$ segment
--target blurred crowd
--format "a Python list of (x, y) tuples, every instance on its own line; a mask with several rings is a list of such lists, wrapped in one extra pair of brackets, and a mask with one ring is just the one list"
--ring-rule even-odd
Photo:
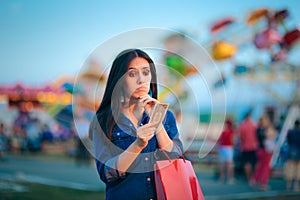
[[(263, 114), (257, 121), (252, 119), (251, 112), (248, 112), (241, 122), (237, 123), (229, 116), (225, 120), (224, 128), (220, 135), (216, 146), (216, 150), (218, 157), (217, 180), (221, 183), (234, 184), (236, 180), (241, 174), (250, 185), (261, 190), (269, 190), (268, 182), (273, 170), (270, 164), (275, 147), (276, 147), (282, 126), (282, 122), (274, 124), (268, 115)], [(91, 157), (82, 139), (88, 135), (87, 131), (89, 126), (89, 117), (80, 113), (75, 126), (72, 113), (72, 121), (69, 115), (66, 119), (56, 119), (53, 117), (49, 120), (42, 119), (34, 113), (18, 111), (14, 117), (11, 124), (4, 123), (4, 121), (0, 121), (0, 160), (5, 160), (6, 154), (22, 154), (28, 152), (45, 152), (47, 146), (54, 144), (62, 144), (73, 140), (73, 148), (69, 149), (63, 153), (74, 157), (80, 163), (90, 160)], [(299, 191), (300, 171), (300, 119), (295, 119), (293, 128), (288, 131), (285, 141), (281, 147), (280, 156), (277, 162), (281, 165), (282, 174), (286, 181), (286, 189), (291, 190)], [(61, 123), (66, 120), (70, 123)]]
[[(224, 183), (233, 184), (235, 181), (237, 176), (235, 172), (243, 175), (250, 186), (264, 191), (271, 189), (268, 185), (269, 178), (272, 172), (271, 160), (279, 138), (279, 134), (282, 128), (281, 124), (273, 124), (269, 116), (264, 114), (256, 121), (251, 118), (251, 112), (249, 112), (241, 122), (235, 125), (231, 117), (227, 117), (224, 128), (219, 138), (217, 147), (218, 157), (218, 168), (217, 173), (218, 181)], [(286, 181), (286, 189), (298, 191), (299, 189), (300, 171), (300, 122), (298, 118), (294, 120), (294, 127), (288, 131), (285, 141), (280, 149), (280, 156), (277, 162), (281, 164), (282, 174)]]
[(24, 112), (18, 111), (13, 119), (11, 125), (0, 121), (0, 159), (3, 160), (5, 159), (7, 153), (17, 154), (21, 154), (29, 152), (45, 152), (47, 147), (51, 145), (62, 144), (61, 146), (66, 143), (73, 144), (73, 147), (70, 148), (63, 152), (71, 156), (73, 156), (82, 160), (86, 160), (89, 158), (89, 154), (86, 149), (82, 143), (80, 138), (77, 133), (75, 128), (74, 123), (63, 124), (58, 122), (63, 120), (56, 120), (54, 119), (45, 121), (40, 118), (36, 113), (32, 112)]

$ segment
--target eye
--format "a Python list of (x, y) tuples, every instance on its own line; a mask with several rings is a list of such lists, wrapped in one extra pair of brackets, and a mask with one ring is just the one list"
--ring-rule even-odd
[(150, 70), (148, 69), (146, 70), (144, 70), (143, 73), (146, 77), (147, 76), (150, 74)]
[(129, 77), (135, 77), (136, 76), (136, 72), (134, 71), (129, 71), (128, 74)]

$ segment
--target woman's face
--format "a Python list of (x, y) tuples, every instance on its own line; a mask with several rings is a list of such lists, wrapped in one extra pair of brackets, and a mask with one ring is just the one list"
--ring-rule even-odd
[(134, 98), (138, 98), (141, 96), (148, 94), (150, 88), (150, 84), (152, 76), (150, 70), (150, 66), (147, 60), (143, 58), (139, 57), (135, 57), (129, 64), (127, 72), (125, 75), (125, 83), (127, 87), (125, 89), (125, 96), (129, 98), (134, 97)]
[(263, 117), (261, 122), (263, 127), (268, 127), (270, 124), (270, 122), (268, 118), (264, 117)]

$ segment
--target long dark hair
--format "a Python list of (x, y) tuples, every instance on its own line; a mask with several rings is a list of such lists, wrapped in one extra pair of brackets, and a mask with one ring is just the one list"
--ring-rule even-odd
[(130, 63), (134, 58), (139, 57), (146, 59), (150, 65), (150, 69), (152, 77), (150, 85), (150, 89), (152, 94), (152, 98), (157, 99), (157, 78), (155, 66), (153, 61), (144, 51), (137, 49), (128, 49), (121, 52), (115, 59), (110, 70), (109, 76), (107, 82), (103, 98), (101, 103), (96, 113), (98, 121), (99, 121), (101, 128), (108, 138), (111, 139), (113, 131), (116, 125), (117, 119), (119, 115), (121, 103), (120, 104), (121, 92), (121, 87), (122, 83), (118, 82), (120, 81), (127, 71)]

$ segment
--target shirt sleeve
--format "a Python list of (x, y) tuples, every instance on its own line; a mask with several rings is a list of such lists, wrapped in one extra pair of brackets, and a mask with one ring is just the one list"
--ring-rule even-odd
[(121, 151), (118, 152), (118, 150), (110, 140), (106, 137), (101, 129), (99, 124), (97, 118), (95, 117), (92, 122), (89, 131), (93, 134), (94, 151), (96, 163), (97, 170), (101, 180), (105, 183), (112, 183), (126, 177), (126, 173), (121, 173), (118, 169), (118, 158)]

